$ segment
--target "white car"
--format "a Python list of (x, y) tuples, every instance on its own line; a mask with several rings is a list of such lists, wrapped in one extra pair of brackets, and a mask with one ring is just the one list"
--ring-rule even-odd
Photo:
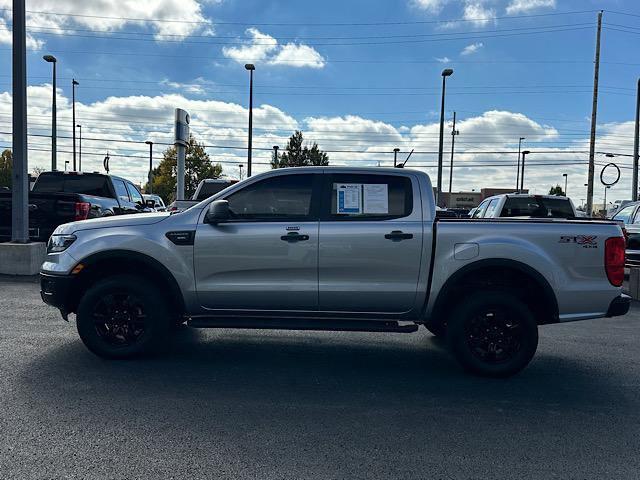
[[(144, 197), (145, 203), (149, 208), (153, 208), (156, 211), (162, 211), (162, 212), (166, 211), (166, 207), (163, 200), (159, 195), (151, 194), (143, 194), (143, 199)], [(153, 206), (151, 203), (149, 202), (153, 202)]]

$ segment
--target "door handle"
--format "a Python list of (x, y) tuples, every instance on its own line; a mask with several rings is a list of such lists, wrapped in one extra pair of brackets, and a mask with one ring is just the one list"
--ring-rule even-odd
[(388, 234), (385, 234), (385, 239), (388, 239), (397, 242), (397, 241), (401, 241), (407, 239), (411, 239), (413, 238), (413, 234), (407, 233), (402, 233), (404, 232), (397, 230), (395, 230)]
[(292, 243), (309, 240), (309, 236), (307, 235), (301, 235), (296, 232), (291, 232), (286, 235), (281, 236), (280, 239), (287, 242)]

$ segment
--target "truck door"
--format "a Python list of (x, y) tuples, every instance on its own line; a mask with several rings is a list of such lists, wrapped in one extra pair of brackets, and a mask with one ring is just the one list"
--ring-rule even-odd
[(224, 198), (228, 201), (232, 216), (230, 221), (216, 225), (203, 223), (204, 211), (196, 231), (194, 260), (198, 299), (203, 307), (209, 309), (275, 310), (316, 310), (318, 298), (317, 262), (318, 258), (318, 222), (317, 193), (322, 175), (287, 173), (251, 183)]
[(325, 176), (322, 192), (319, 257), (319, 310), (327, 311), (403, 313), (414, 307), (422, 262), (421, 257), (423, 237), (422, 209), (418, 183), (412, 176), (397, 174), (331, 174)]

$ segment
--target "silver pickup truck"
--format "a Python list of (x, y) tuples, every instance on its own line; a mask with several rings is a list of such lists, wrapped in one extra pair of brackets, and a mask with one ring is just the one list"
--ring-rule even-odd
[(47, 257), (41, 268), (41, 294), (44, 302), (59, 308), (64, 318), (75, 312), (79, 335), (89, 349), (100, 356), (120, 359), (160, 349), (174, 327), (185, 322), (190, 327), (360, 331), (410, 333), (423, 325), (436, 336), (444, 336), (453, 354), (468, 371), (489, 376), (510, 376), (527, 366), (537, 349), (539, 325), (621, 315), (629, 310), (629, 298), (622, 293), (625, 242), (619, 225), (609, 221), (488, 219), (436, 219), (432, 185), (426, 173), (404, 169), (314, 167), (276, 170), (251, 177), (178, 214), (158, 213), (89, 220), (59, 226), (49, 240)]

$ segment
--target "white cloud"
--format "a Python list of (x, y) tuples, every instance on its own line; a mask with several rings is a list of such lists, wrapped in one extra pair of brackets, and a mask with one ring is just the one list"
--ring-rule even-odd
[(245, 33), (251, 37), (251, 40), (245, 45), (237, 47), (225, 47), (222, 49), (223, 55), (234, 60), (239, 63), (256, 62), (263, 61), (269, 53), (273, 52), (278, 46), (277, 40), (273, 37), (261, 32), (255, 28), (248, 28)]
[(485, 26), (491, 22), (495, 21), (496, 13), (495, 9), (485, 7), (481, 1), (467, 1), (464, 7), (463, 18), (467, 20), (472, 24), (479, 27)]
[(313, 48), (302, 44), (288, 43), (280, 46), (274, 37), (261, 32), (255, 28), (248, 28), (245, 33), (252, 38), (244, 45), (237, 47), (225, 47), (222, 49), (223, 55), (234, 60), (239, 63), (262, 62), (273, 65), (285, 65), (293, 67), (300, 67), (323, 68), (326, 62), (323, 56)]
[(451, 59), (449, 57), (445, 56), (443, 57), (435, 57), (435, 60), (441, 63), (450, 63), (451, 61)]
[[(12, 36), (12, 31), (8, 27), (6, 20), (0, 17), (0, 44), (5, 44), (12, 45), (13, 41)], [(42, 40), (36, 39), (30, 34), (27, 34), (26, 39), (26, 45), (27, 49), (34, 50), (38, 50), (42, 47), (44, 43)]]
[(484, 46), (482, 42), (477, 42), (472, 44), (468, 45), (461, 51), (460, 55), (467, 56), (475, 53)]
[(555, 9), (556, 5), (556, 0), (513, 0), (506, 6), (506, 12), (508, 15), (512, 15), (531, 12), (531, 11), (539, 9), (548, 8)]
[(413, 5), (428, 12), (433, 13), (439, 13), (442, 9), (445, 4), (448, 3), (448, 0), (412, 0)]
[(289, 43), (282, 47), (274, 57), (268, 61), (269, 63), (275, 65), (286, 65), (300, 67), (323, 68), (325, 65), (325, 59), (313, 48), (306, 45), (301, 45)]
[[(197, 32), (204, 34), (213, 34), (211, 22), (202, 14), (201, 3), (197, 0), (112, 0), (90, 1), (64, 0), (30, 0), (27, 4), (27, 9), (32, 12), (27, 14), (27, 23), (33, 26), (46, 27), (48, 32), (64, 33), (64, 28), (88, 28), (100, 30), (117, 31), (132, 26), (147, 27), (156, 34), (155, 38), (160, 41), (169, 37), (174, 40), (186, 37)], [(0, 0), (0, 16), (9, 21), (11, 17), (12, 0)], [(31, 47), (41, 46), (44, 41), (32, 39)], [(77, 16), (51, 15), (33, 12), (54, 12)], [(0, 43), (5, 40), (0, 23)], [(34, 30), (31, 35), (38, 37)], [(148, 20), (160, 20), (153, 22)]]

